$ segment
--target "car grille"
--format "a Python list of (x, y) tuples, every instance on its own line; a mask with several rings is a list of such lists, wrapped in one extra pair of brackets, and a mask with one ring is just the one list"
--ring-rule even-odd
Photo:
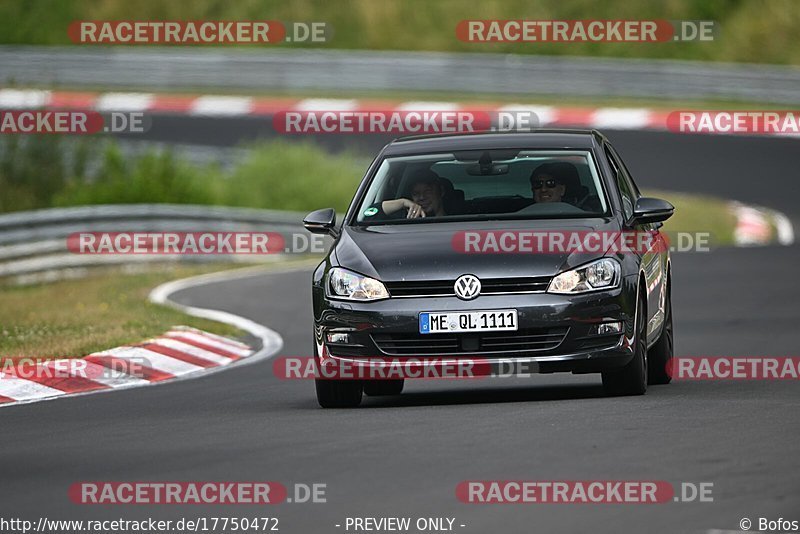
[(433, 334), (401, 333), (373, 334), (372, 339), (379, 350), (385, 354), (395, 356), (443, 356), (505, 354), (513, 353), (519, 356), (552, 350), (560, 345), (568, 333), (568, 327), (523, 329), (516, 332), (491, 332), (472, 334)]
[[(546, 291), (552, 277), (546, 276), (544, 277), (529, 277), (481, 279), (481, 295), (540, 293)], [(392, 297), (400, 298), (445, 296), (455, 296), (454, 289), (455, 280), (437, 280), (433, 281), (387, 282), (383, 283)]]

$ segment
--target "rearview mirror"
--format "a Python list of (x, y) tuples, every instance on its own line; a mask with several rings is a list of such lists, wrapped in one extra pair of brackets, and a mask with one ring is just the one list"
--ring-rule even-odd
[(471, 176), (491, 176), (508, 174), (509, 170), (509, 164), (497, 164), (493, 163), (487, 165), (479, 164), (475, 164), (467, 166), (466, 169), (467, 174)]
[(337, 233), (335, 229), (336, 215), (334, 208), (325, 208), (310, 213), (304, 218), (303, 222), (305, 229), (314, 234), (326, 234), (335, 237)]
[(661, 222), (666, 220), (672, 216), (674, 212), (674, 206), (670, 203), (662, 199), (646, 197), (640, 197), (636, 202), (633, 213), (632, 220), (632, 224), (645, 224)]

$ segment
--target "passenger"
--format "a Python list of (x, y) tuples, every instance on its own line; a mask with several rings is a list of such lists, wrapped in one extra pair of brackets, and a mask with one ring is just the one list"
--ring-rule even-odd
[(410, 180), (411, 188), (411, 199), (401, 198), (383, 201), (380, 205), (382, 212), (387, 216), (394, 216), (403, 209), (407, 209), (406, 218), (435, 217), (446, 215), (443, 203), (444, 189), (440, 177), (434, 172), (429, 169), (421, 169), (413, 173)]
[(565, 202), (564, 197), (568, 183), (579, 183), (579, 177), (573, 164), (561, 162), (544, 163), (536, 168), (531, 175), (530, 180), (533, 197), (536, 203), (559, 202)]

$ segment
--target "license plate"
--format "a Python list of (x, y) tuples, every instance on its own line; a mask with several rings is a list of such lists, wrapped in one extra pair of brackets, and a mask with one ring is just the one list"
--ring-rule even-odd
[(514, 331), (518, 330), (517, 310), (500, 310), (465, 312), (422, 312), (419, 316), (419, 333), (424, 334), (451, 332)]

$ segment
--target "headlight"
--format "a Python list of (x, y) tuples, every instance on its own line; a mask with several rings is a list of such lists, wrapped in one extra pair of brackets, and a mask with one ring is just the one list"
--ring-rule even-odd
[(619, 286), (621, 268), (619, 263), (615, 260), (610, 258), (604, 258), (578, 268), (558, 274), (551, 281), (547, 289), (547, 293), (568, 294), (583, 293), (597, 290), (613, 288)]
[(349, 271), (345, 269), (336, 267), (332, 269), (329, 274), (328, 285), (328, 296), (336, 298), (361, 301), (375, 300), (389, 298), (389, 294), (385, 287), (380, 281)]

